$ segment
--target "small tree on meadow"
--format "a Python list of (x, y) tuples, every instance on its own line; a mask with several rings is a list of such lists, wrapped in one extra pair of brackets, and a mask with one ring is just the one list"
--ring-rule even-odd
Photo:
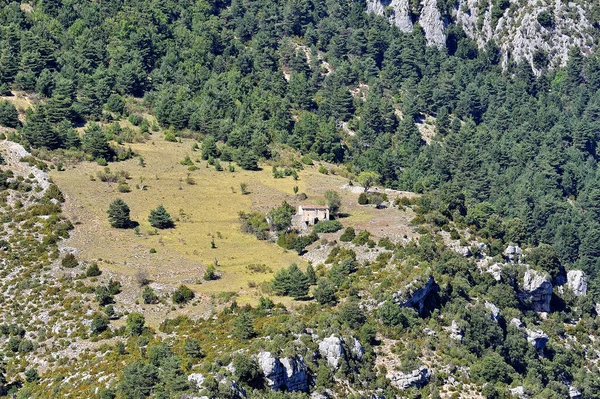
[(165, 229), (174, 227), (174, 223), (172, 220), (170, 214), (166, 210), (163, 205), (159, 205), (156, 209), (152, 210), (149, 215), (148, 220), (150, 222), (151, 226), (160, 229)]
[(327, 190), (324, 195), (328, 203), (330, 214), (334, 216), (337, 215), (340, 209), (341, 205), (341, 197), (339, 193), (335, 191), (331, 190)]
[(111, 203), (107, 212), (109, 220), (110, 226), (117, 228), (127, 228), (131, 226), (130, 213), (130, 209), (128, 205), (121, 199), (117, 198)]
[(380, 175), (375, 172), (369, 171), (364, 171), (359, 174), (358, 179), (359, 184), (363, 186), (364, 187), (364, 191), (367, 192), (369, 188), (378, 183), (380, 179)]

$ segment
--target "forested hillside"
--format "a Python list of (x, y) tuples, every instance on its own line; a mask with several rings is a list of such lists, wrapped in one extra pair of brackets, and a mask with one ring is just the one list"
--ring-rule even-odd
[[(357, 398), (377, 392), (387, 398), (398, 391), (383, 380), (393, 367), (407, 373), (427, 364), (448, 366), (439, 378), (440, 386), (448, 375), (461, 375), (461, 388), (482, 391), (488, 398), (503, 398), (511, 382), (524, 384), (535, 397), (568, 397), (568, 389), (575, 380), (586, 398), (598, 397), (598, 380), (584, 373), (597, 325), (592, 316), (593, 302), (600, 299), (600, 56), (572, 48), (566, 67), (548, 70), (548, 59), (535, 59), (538, 77), (527, 62), (501, 65), (500, 49), (492, 39), (482, 47), (457, 28), (450, 33), (444, 47), (427, 46), (425, 35), (417, 24), (411, 33), (403, 33), (383, 16), (367, 13), (367, 0), (344, 1), (292, 0), (180, 0), (46, 0), (27, 2), (0, 0), (0, 123), (10, 140), (20, 142), (46, 160), (118, 162), (135, 156), (127, 144), (152, 131), (163, 131), (168, 142), (191, 138), (202, 142), (203, 160), (234, 162), (248, 171), (278, 157), (283, 149), (297, 150), (309, 160), (335, 164), (352, 178), (370, 170), (384, 187), (423, 194), (418, 199), (394, 205), (414, 209), (424, 232), (420, 240), (409, 244), (387, 243), (389, 254), (360, 269), (355, 255), (339, 250), (327, 259), (339, 269), (320, 270), (316, 294), (324, 299), (305, 306), (298, 321), (265, 297), (258, 308), (240, 310), (235, 303), (216, 319), (207, 321), (166, 320), (160, 332), (194, 336), (191, 349), (178, 340), (174, 350), (156, 346), (150, 358), (136, 332), (127, 353), (128, 368), (120, 383), (107, 389), (104, 397), (175, 397), (188, 389), (181, 370), (190, 371), (192, 363), (207, 354), (203, 374), (217, 373), (233, 360), (213, 347), (200, 356), (193, 346), (215, 339), (233, 352), (234, 374), (255, 397), (265, 397), (262, 383), (239, 353), (254, 337), (279, 337), (258, 349), (267, 347), (291, 368), (300, 345), (309, 364), (310, 384), (323, 391), (345, 383)], [(486, 256), (500, 258), (508, 243), (534, 248), (531, 264), (550, 273), (553, 282), (567, 270), (583, 270), (590, 284), (586, 298), (559, 298), (562, 315), (543, 321), (516, 299), (516, 282), (529, 275), (513, 264), (501, 281), (481, 276), (475, 264), (448, 250), (434, 233), (468, 231), (470, 239), (483, 239)], [(551, 349), (531, 347), (511, 318), (527, 319), (528, 325), (574, 322), (573, 341), (566, 342), (564, 328), (555, 327)], [(417, 274), (434, 298), (415, 311), (395, 306), (389, 294)], [(330, 345), (344, 364), (312, 360), (317, 349), (304, 327), (319, 329), (318, 337), (348, 333), (319, 349), (325, 355)], [(451, 328), (461, 333), (462, 344), (422, 341), (424, 327), (439, 335)], [(402, 358), (401, 366), (380, 363), (374, 348), (386, 339), (393, 340), (390, 351)], [(235, 382), (225, 390), (211, 377), (205, 388), (211, 397), (241, 397)], [(487, 299), (496, 303), (506, 318), (500, 328), (487, 313)], [(133, 115), (130, 104), (146, 106), (155, 122)], [(343, 303), (330, 322), (316, 306), (333, 306)], [(127, 119), (141, 133), (128, 135), (115, 121)], [(29, 109), (14, 99), (26, 92), (33, 106)], [(385, 269), (393, 254), (403, 272)], [(115, 368), (123, 365), (116, 353), (109, 360)], [(598, 25), (590, 31), (595, 44), (600, 38)], [(230, 329), (242, 344), (231, 343)], [(422, 395), (412, 384), (411, 397)], [(437, 388), (421, 393), (439, 396)], [(268, 323), (277, 317), (281, 327)]]

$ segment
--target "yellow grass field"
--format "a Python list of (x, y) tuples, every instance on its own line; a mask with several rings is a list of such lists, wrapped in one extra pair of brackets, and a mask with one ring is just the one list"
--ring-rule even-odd
[[(165, 142), (161, 133), (156, 133), (144, 144), (131, 144), (132, 149), (144, 158), (146, 167), (139, 166), (137, 159), (110, 164), (111, 171), (127, 171), (132, 176), (128, 182), (132, 190), (128, 193), (118, 193), (116, 184), (90, 180), (105, 167), (87, 162), (67, 166), (64, 172), (53, 171), (52, 177), (66, 195), (65, 214), (77, 225), (73, 235), (65, 244), (79, 249), (82, 260), (101, 260), (100, 265), (120, 275), (133, 276), (138, 269), (146, 270), (154, 281), (174, 286), (184, 282), (198, 292), (212, 293), (226, 291), (238, 291), (241, 302), (258, 296), (257, 288), (249, 288), (248, 282), (260, 283), (272, 279), (272, 274), (253, 274), (246, 268), (250, 264), (264, 264), (275, 271), (296, 261), (303, 268), (306, 263), (295, 253), (284, 250), (271, 242), (257, 240), (253, 235), (241, 233), (237, 213), (254, 209), (267, 210), (286, 200), (294, 202), (293, 186), (298, 185), (301, 192), (312, 193), (308, 182), (316, 172), (313, 167), (300, 173), (300, 179), (296, 182), (290, 177), (274, 180), (269, 166), (258, 172), (244, 171), (237, 167), (233, 173), (227, 171), (227, 165), (223, 163), (224, 171), (218, 172), (204, 161), (197, 163), (198, 170), (191, 172), (179, 162), (187, 155), (196, 161), (201, 153), (191, 151), (193, 140), (185, 140), (181, 143)], [(114, 198), (121, 198), (131, 207), (131, 218), (140, 224), (141, 236), (136, 236), (133, 229), (123, 230), (111, 228), (105, 212)], [(156, 232), (147, 221), (149, 211), (162, 203), (176, 221), (176, 228)], [(195, 284), (202, 276), (206, 266), (216, 261), (219, 265), (218, 270), (223, 276), (219, 280)], [(332, 186), (343, 184), (344, 180), (333, 176), (327, 176)], [(247, 183), (250, 194), (241, 195), (240, 183)], [(148, 186), (146, 190), (135, 189), (142, 182)], [(188, 175), (196, 182), (192, 185), (185, 183)], [(151, 255), (150, 248), (155, 248), (157, 253)], [(216, 245), (215, 249), (210, 247), (213, 239)]]
[[(297, 185), (300, 192), (308, 195), (307, 203), (324, 203), (324, 191), (331, 189), (337, 190), (343, 197), (343, 211), (350, 214), (341, 223), (364, 228), (374, 228), (373, 222), (378, 220), (386, 226), (403, 224), (393, 218), (402, 215), (396, 210), (378, 210), (357, 205), (357, 194), (339, 188), (348, 180), (332, 174), (326, 175), (318, 173), (318, 166), (308, 166), (299, 173), (299, 180), (295, 181), (290, 177), (274, 180), (270, 166), (264, 165), (262, 171), (245, 171), (236, 166), (233, 173), (227, 170), (227, 163), (223, 162), (223, 171), (219, 172), (205, 161), (195, 162), (199, 169), (191, 172), (181, 162), (188, 154), (194, 162), (200, 159), (200, 152), (192, 151), (193, 140), (184, 139), (181, 143), (166, 142), (162, 133), (154, 133), (146, 143), (131, 144), (132, 149), (145, 160), (145, 166), (140, 166), (137, 158), (109, 165), (112, 172), (125, 171), (130, 174), (129, 184), (132, 192), (118, 193), (117, 184), (102, 182), (96, 175), (105, 169), (94, 162), (83, 162), (66, 166), (66, 171), (52, 171), (51, 176), (66, 196), (65, 215), (76, 225), (73, 234), (63, 245), (79, 249), (78, 256), (83, 261), (97, 261), (104, 271), (119, 276), (130, 288), (129, 303), (139, 299), (134, 277), (138, 270), (145, 270), (152, 281), (167, 292), (180, 284), (186, 284), (196, 292), (203, 304), (210, 302), (208, 295), (224, 292), (236, 292), (238, 304), (256, 303), (261, 293), (261, 283), (270, 280), (276, 271), (295, 262), (303, 269), (307, 263), (293, 251), (287, 251), (268, 241), (259, 241), (254, 236), (240, 232), (239, 212), (257, 210), (263, 213), (287, 200), (292, 205), (299, 205), (292, 188)], [(122, 230), (109, 227), (106, 211), (114, 198), (121, 198), (131, 207), (131, 219), (139, 223), (139, 236), (132, 229)], [(175, 220), (176, 228), (156, 231), (147, 220), (149, 211), (162, 203)], [(222, 276), (218, 281), (201, 282), (206, 266), (218, 262), (217, 270)], [(251, 264), (263, 264), (271, 269), (271, 273), (253, 273), (246, 267)], [(201, 313), (207, 311), (207, 306), (197, 308), (180, 311), (186, 313)], [(240, 183), (247, 183), (250, 194), (242, 196)], [(273, 298), (288, 305), (295, 305), (289, 298)], [(188, 176), (193, 178), (195, 184), (186, 183)], [(144, 190), (135, 187), (143, 183), (148, 187)], [(213, 239), (217, 248), (210, 248)], [(153, 247), (157, 253), (149, 252)]]

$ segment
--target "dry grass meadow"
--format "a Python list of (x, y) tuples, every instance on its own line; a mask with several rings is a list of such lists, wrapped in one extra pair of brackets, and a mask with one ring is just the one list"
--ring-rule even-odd
[[(276, 271), (294, 262), (305, 268), (306, 262), (294, 252), (285, 250), (270, 242), (257, 240), (253, 235), (241, 233), (238, 212), (255, 210), (266, 212), (285, 200), (294, 205), (298, 205), (292, 188), (297, 185), (300, 192), (308, 195), (307, 203), (324, 203), (323, 193), (330, 189), (338, 190), (343, 198), (343, 211), (350, 215), (341, 222), (363, 229), (377, 226), (405, 230), (409, 218), (396, 210), (378, 210), (357, 205), (357, 194), (340, 189), (348, 180), (336, 175), (317, 173), (318, 166), (308, 166), (299, 173), (299, 180), (295, 181), (290, 177), (274, 180), (270, 166), (266, 165), (261, 171), (245, 171), (236, 166), (234, 172), (228, 172), (227, 163), (222, 163), (224, 171), (217, 171), (205, 161), (198, 162), (201, 153), (192, 151), (193, 140), (184, 139), (178, 143), (164, 141), (162, 133), (153, 133), (148, 142), (131, 144), (132, 149), (145, 160), (145, 166), (140, 166), (137, 158), (109, 165), (112, 172), (125, 171), (131, 176), (128, 182), (132, 192), (118, 193), (117, 183), (101, 182), (96, 175), (105, 168), (95, 163), (85, 162), (67, 165), (65, 171), (53, 171), (51, 176), (66, 195), (65, 214), (76, 226), (71, 238), (62, 245), (77, 248), (80, 259), (98, 261), (102, 269), (132, 283), (137, 270), (144, 270), (156, 286), (167, 292), (180, 284), (186, 284), (199, 295), (200, 303), (215, 303), (208, 298), (223, 292), (237, 292), (237, 303), (256, 303), (261, 293), (261, 283), (270, 280)], [(133, 229), (123, 230), (111, 228), (108, 222), (106, 211), (114, 198), (121, 198), (131, 207), (131, 219), (139, 223), (139, 236)], [(147, 220), (149, 211), (162, 203), (175, 220), (176, 228), (156, 231)], [(205, 268), (216, 260), (218, 264), (217, 270), (221, 275), (220, 280), (201, 282)], [(246, 267), (251, 264), (265, 264), (272, 272), (254, 273)], [(190, 172), (186, 166), (180, 164), (187, 154), (199, 169)], [(206, 306), (201, 306), (183, 313), (206, 313)], [(247, 183), (249, 194), (241, 195), (240, 183)], [(287, 298), (275, 298), (289, 305), (295, 304)], [(148, 187), (144, 191), (138, 188), (142, 183)], [(187, 177), (193, 178), (194, 184), (188, 184)], [(132, 291), (131, 302), (138, 298)], [(210, 248), (213, 239), (217, 248)]]

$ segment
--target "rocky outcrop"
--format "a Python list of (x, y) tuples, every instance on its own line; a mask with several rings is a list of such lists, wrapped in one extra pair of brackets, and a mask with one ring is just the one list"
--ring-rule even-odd
[(398, 373), (394, 374), (390, 377), (391, 385), (397, 388), (404, 390), (412, 387), (419, 388), (425, 386), (428, 382), (431, 375), (431, 371), (425, 366), (422, 366), (417, 369), (409, 373)]
[(543, 351), (549, 339), (549, 336), (541, 330), (533, 330), (526, 328), (522, 321), (516, 318), (512, 318), (510, 322), (511, 325), (513, 325), (524, 332), (524, 334), (528, 342), (533, 345), (535, 349), (539, 352)]
[(497, 306), (496, 306), (492, 303), (486, 301), (485, 303), (485, 307), (490, 311), (491, 315), (491, 319), (496, 322), (500, 320), (500, 311)]
[(351, 351), (355, 359), (359, 360), (360, 361), (364, 355), (365, 352), (363, 347), (359, 340), (354, 337), (351, 339), (353, 340), (352, 344)]
[(586, 296), (587, 292), (587, 282), (586, 277), (583, 271), (577, 270), (572, 270), (567, 273), (567, 286), (573, 291), (576, 296)]
[(344, 356), (344, 350), (341, 339), (333, 335), (319, 342), (319, 351), (321, 355), (327, 362), (329, 366), (335, 369), (339, 366), (340, 359)]
[(440, 48), (445, 48), (446, 44), (445, 26), (440, 12), (437, 6), (437, 0), (423, 0), (421, 13), (419, 23), (424, 30), (428, 45)]
[(527, 336), (527, 341), (535, 347), (536, 351), (543, 351), (549, 339), (548, 335), (543, 332), (544, 331), (539, 330), (533, 331), (535, 330), (525, 329)]
[(302, 357), (286, 358), (279, 359), (275, 357), (269, 352), (261, 352), (257, 357), (258, 363), (267, 381), (267, 385), (274, 391), (284, 390), (289, 391), (308, 391), (308, 380), (307, 367)]
[(507, 261), (513, 263), (519, 263), (523, 255), (522, 253), (522, 249), (517, 245), (513, 244), (509, 244), (503, 253), (504, 256)]
[(395, 303), (403, 307), (413, 307), (421, 314), (424, 309), (424, 303), (428, 296), (436, 292), (439, 288), (432, 276), (431, 275), (425, 284), (415, 281), (409, 284), (403, 289), (393, 294), (392, 297)]
[(519, 296), (523, 300), (531, 301), (534, 310), (538, 312), (550, 312), (550, 303), (553, 291), (553, 288), (550, 276), (548, 274), (536, 271), (537, 270), (527, 269), (524, 275), (522, 287), (522, 291)]
[[(419, 7), (409, 0), (367, 0), (367, 11), (384, 16), (404, 32), (412, 32), (415, 23), (421, 26), (426, 36), (428, 45), (441, 48), (445, 47), (449, 24), (458, 25), (470, 39), (474, 40), (481, 50), (490, 42), (495, 42), (500, 49), (502, 66), (506, 68), (510, 61), (528, 62), (537, 73), (542, 66), (533, 62), (535, 54), (544, 54), (548, 60), (548, 67), (565, 66), (571, 48), (576, 47), (581, 48), (584, 54), (591, 54), (594, 41), (590, 33), (593, 28), (589, 18), (593, 2), (578, 0), (567, 1), (561, 0), (530, 0), (526, 1), (510, 0), (504, 10), (497, 10), (497, 2), (476, 0), (458, 0), (450, 10), (440, 11), (437, 0), (421, 0)], [(542, 12), (553, 16), (551, 25), (542, 26), (537, 19)]]
[(509, 393), (513, 396), (517, 397), (521, 399), (528, 399), (529, 397), (529, 395), (527, 395), (523, 386), (518, 386), (514, 388), (509, 388)]
[(385, 16), (389, 19), (389, 21), (398, 27), (402, 32), (409, 33), (413, 31), (413, 23), (411, 17), (409, 0), (367, 0), (367, 12), (374, 13), (378, 15)]
[(582, 392), (573, 386), (570, 386), (569, 389), (569, 398), (572, 399), (581, 399), (582, 395)]
[(458, 323), (454, 320), (453, 320), (450, 327), (448, 327), (444, 328), (450, 332), (449, 337), (450, 338), (452, 339), (461, 341), (464, 335), (463, 331), (461, 329), (458, 325)]
[(205, 380), (205, 378), (202, 374), (194, 373), (195, 374), (190, 374), (188, 377), (188, 381), (190, 385), (199, 388), (201, 387)]
[(496, 281), (501, 281), (502, 272), (504, 264), (496, 263), (488, 267), (486, 271), (491, 274)]

